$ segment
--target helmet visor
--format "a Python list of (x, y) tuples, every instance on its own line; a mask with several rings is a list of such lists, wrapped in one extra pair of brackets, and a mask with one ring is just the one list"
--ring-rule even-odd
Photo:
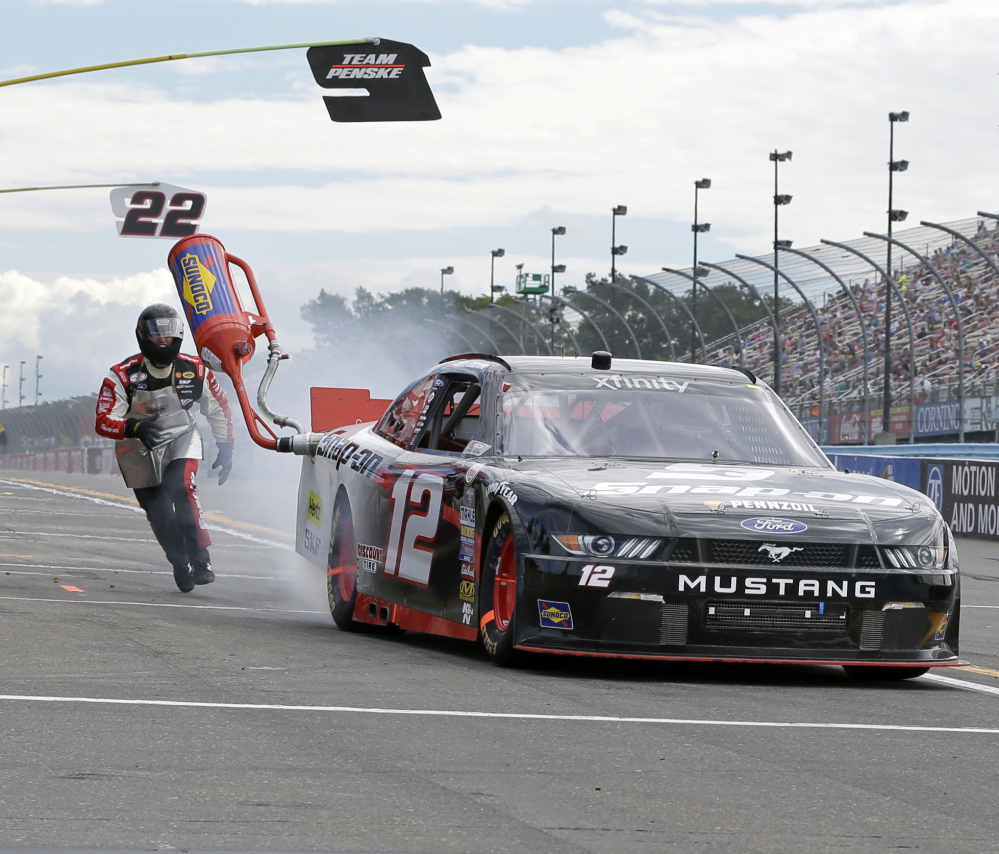
[(184, 324), (181, 318), (175, 317), (154, 317), (146, 320), (141, 323), (139, 328), (141, 336), (148, 340), (176, 338), (183, 339), (184, 333)]

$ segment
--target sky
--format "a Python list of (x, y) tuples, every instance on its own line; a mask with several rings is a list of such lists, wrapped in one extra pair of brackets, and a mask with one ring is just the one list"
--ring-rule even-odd
[[(492, 249), (507, 250), (495, 263), (496, 282), (512, 287), (517, 263), (541, 273), (550, 265), (551, 227), (565, 225), (556, 250), (567, 269), (559, 284), (580, 285), (587, 272), (608, 273), (612, 207), (627, 204), (628, 216), (617, 219), (617, 242), (629, 246), (617, 269), (646, 276), (664, 266), (690, 266), (695, 179), (710, 177), (713, 186), (700, 194), (699, 220), (713, 224), (700, 241), (700, 256), (710, 262), (769, 251), (773, 225), (773, 150), (795, 152), (781, 167), (780, 191), (794, 197), (781, 214), (781, 236), (803, 247), (883, 229), (887, 203), (888, 111), (911, 111), (910, 123), (896, 126), (895, 157), (912, 165), (896, 178), (895, 201), (911, 218), (945, 222), (996, 209), (999, 8), (992, 0), (288, 0), (1, 0), (0, 79), (164, 54), (377, 36), (414, 44), (431, 57), (426, 73), (444, 118), (435, 123), (341, 124), (330, 122), (302, 49), (170, 62), (0, 88), (0, 189), (69, 184), (162, 181), (208, 194), (202, 226), (253, 267), (283, 344), (296, 354), (314, 343), (298, 310), (322, 289), (350, 297), (358, 286), (380, 294), (415, 285), (438, 288), (442, 266), (455, 267), (446, 284), (468, 294), (487, 294)], [(9, 365), (7, 406), (17, 405), (18, 363), (26, 361), (25, 397), (33, 403), (35, 356), (42, 355), (42, 401), (95, 392), (109, 365), (135, 352), (134, 318), (149, 301), (178, 302), (165, 262), (170, 241), (118, 238), (107, 189), (0, 194), (0, 364)], [(397, 391), (375, 377), (367, 380), (381, 396)], [(331, 368), (328, 385), (353, 385)]]

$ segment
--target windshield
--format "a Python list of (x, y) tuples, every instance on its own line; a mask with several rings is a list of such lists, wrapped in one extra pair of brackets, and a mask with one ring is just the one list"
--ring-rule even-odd
[[(683, 382), (651, 377), (598, 377), (584, 375), (577, 377), (553, 376), (536, 378), (541, 383), (530, 383), (531, 378), (520, 376), (518, 385), (552, 384), (590, 386), (577, 388), (512, 388), (503, 395), (503, 454), (527, 456), (635, 457), (736, 461), (776, 465), (816, 466), (825, 468), (829, 465), (802, 428), (764, 387), (739, 383), (693, 381)], [(594, 381), (604, 381), (607, 387), (593, 388)]]

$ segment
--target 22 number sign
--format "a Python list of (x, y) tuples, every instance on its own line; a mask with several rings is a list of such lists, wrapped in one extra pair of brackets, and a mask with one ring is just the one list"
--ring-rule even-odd
[(174, 240), (197, 233), (199, 221), (204, 215), (208, 199), (204, 193), (166, 184), (157, 184), (148, 188), (122, 187), (111, 190), (110, 199), (119, 235), (125, 237), (163, 238)]

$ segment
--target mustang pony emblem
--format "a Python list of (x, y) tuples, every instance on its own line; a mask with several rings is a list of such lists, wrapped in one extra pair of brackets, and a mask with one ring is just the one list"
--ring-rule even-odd
[(794, 552), (803, 551), (803, 547), (798, 547), (778, 546), (774, 544), (763, 544), (758, 550), (758, 552), (766, 551), (768, 556), (776, 563), (786, 558)]

